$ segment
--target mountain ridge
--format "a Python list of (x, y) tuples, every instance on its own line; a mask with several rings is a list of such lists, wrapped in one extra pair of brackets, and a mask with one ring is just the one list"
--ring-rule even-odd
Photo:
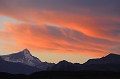
[(61, 61), (57, 64), (50, 68), (48, 69), (51, 71), (109, 71), (120, 72), (120, 55), (116, 54), (111, 53), (113, 54), (108, 54), (108, 55), (103, 57), (94, 59), (90, 59), (86, 62), (83, 64), (76, 63), (72, 63), (67, 61)]

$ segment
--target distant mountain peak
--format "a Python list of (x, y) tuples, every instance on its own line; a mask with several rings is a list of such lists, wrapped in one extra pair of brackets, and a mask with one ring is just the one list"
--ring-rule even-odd
[(35, 66), (41, 63), (41, 61), (36, 57), (32, 56), (29, 50), (27, 49), (25, 49), (21, 51), (20, 52), (8, 55), (1, 56), (2, 59), (9, 62), (21, 63), (31, 66)]

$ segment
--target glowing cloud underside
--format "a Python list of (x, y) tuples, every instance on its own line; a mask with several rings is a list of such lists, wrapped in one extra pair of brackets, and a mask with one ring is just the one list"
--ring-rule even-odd
[[(45, 0), (0, 0), (0, 16), (0, 27), (2, 26), (2, 28), (0, 31), (0, 49), (3, 50), (16, 51), (28, 47), (31, 51), (36, 52), (43, 52), (42, 54), (50, 53), (59, 55), (60, 54), (63, 56), (65, 53), (69, 55), (69, 54), (73, 54), (73, 59), (75, 57), (79, 58), (78, 57), (74, 55), (79, 55), (81, 56), (86, 55), (86, 56), (85, 60), (83, 59), (79, 60), (81, 61), (76, 60), (72, 62), (78, 61), (76, 62), (84, 61), (88, 58), (94, 56), (94, 57), (98, 56), (102, 56), (110, 52), (114, 52), (119, 53), (120, 43), (120, 4), (119, 6), (120, 1), (118, 0), (102, 0), (98, 1), (94, 0)], [(2, 24), (1, 23), (3, 23), (3, 16), (8, 17), (6, 18), (11, 18), (13, 19), (6, 22), (4, 19), (4, 24)], [(12, 20), (14, 19), (19, 22), (13, 22)], [(72, 58), (70, 59), (67, 60), (71, 60)], [(54, 56), (53, 59), (55, 59)]]

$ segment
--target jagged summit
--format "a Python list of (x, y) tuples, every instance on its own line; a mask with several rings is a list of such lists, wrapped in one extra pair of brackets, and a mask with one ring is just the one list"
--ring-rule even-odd
[(28, 58), (33, 58), (33, 57), (29, 50), (27, 49), (25, 49), (23, 50), (19, 52), (18, 53), (24, 54), (22, 55), (26, 57), (26, 58), (30, 57)]
[(23, 51), (29, 51), (26, 47)]
[(24, 55), (28, 54), (32, 56), (32, 55), (28, 49), (27, 48), (17, 53), (23, 53)]
[(30, 53), (30, 52), (27, 48), (22, 51), (23, 52)]

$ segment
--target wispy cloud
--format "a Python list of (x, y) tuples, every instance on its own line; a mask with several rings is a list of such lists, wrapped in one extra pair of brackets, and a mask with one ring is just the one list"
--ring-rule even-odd
[(34, 50), (47, 52), (72, 53), (80, 53), (90, 55), (102, 55), (109, 51), (120, 44), (120, 15), (120, 4), (119, 6), (120, 1), (118, 0), (102, 0), (98, 1), (94, 0), (46, 0), (0, 0), (0, 15), (13, 18), (24, 23), (6, 23), (4, 28), (0, 33), (0, 39), (3, 40), (7, 40), (13, 42), (15, 42), (17, 47), (20, 48), (28, 47)]

